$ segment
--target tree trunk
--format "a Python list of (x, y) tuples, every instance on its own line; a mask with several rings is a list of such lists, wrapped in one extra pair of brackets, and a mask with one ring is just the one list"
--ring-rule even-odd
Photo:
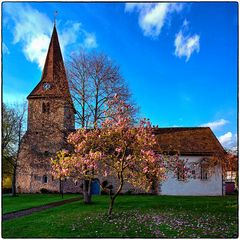
[(63, 182), (60, 178), (59, 183), (59, 192), (61, 195), (63, 199)]
[(15, 164), (13, 169), (12, 184), (12, 196), (16, 196), (16, 174), (17, 170), (16, 172), (16, 167)]
[(122, 189), (123, 185), (123, 177), (121, 172), (120, 184), (118, 189), (116, 193), (112, 196), (111, 195), (111, 190), (110, 193), (110, 203), (108, 211), (108, 216), (111, 217), (112, 212), (114, 203), (117, 196), (118, 196)]
[(91, 199), (92, 195), (91, 197), (91, 181), (89, 180), (84, 180), (83, 183), (83, 191), (84, 203), (86, 204), (90, 204), (92, 202)]
[(159, 188), (159, 184), (157, 180), (155, 178), (153, 181), (152, 188), (152, 189), (151, 193), (155, 195), (158, 195)]
[(116, 198), (111, 198), (109, 207), (108, 212), (108, 216), (110, 217), (112, 213), (114, 203), (115, 199)]

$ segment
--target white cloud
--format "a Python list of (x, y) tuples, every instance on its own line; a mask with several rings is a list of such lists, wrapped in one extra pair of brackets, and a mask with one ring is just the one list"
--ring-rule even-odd
[(33, 38), (28, 42), (24, 44), (23, 51), (26, 58), (28, 60), (31, 62), (36, 62), (38, 65), (40, 69), (42, 69), (45, 61), (47, 49), (50, 41), (50, 37), (46, 35), (42, 34), (38, 34), (40, 35), (36, 36)]
[(84, 41), (83, 46), (86, 48), (96, 48), (97, 46), (96, 36), (95, 35), (91, 33), (87, 33), (86, 36), (85, 40)]
[(229, 123), (229, 121), (224, 119), (219, 119), (221, 120), (217, 120), (212, 122), (205, 123), (200, 125), (200, 127), (209, 127), (213, 130), (216, 130)]
[(232, 134), (232, 132), (228, 132), (223, 135), (219, 137), (218, 138), (220, 143), (226, 148), (232, 148), (236, 147), (237, 141), (237, 134)]
[(193, 52), (195, 51), (198, 53), (200, 50), (200, 36), (196, 34), (192, 35), (184, 35), (184, 33), (187, 29), (189, 24), (189, 22), (185, 19), (183, 23), (183, 27), (182, 28), (176, 35), (174, 44), (175, 46), (175, 55), (180, 58), (182, 57), (186, 57), (186, 61), (188, 61), (190, 58)]
[(176, 12), (176, 13), (180, 12), (183, 8), (183, 4), (179, 3), (126, 3), (125, 8), (125, 12), (133, 12), (135, 11), (139, 13), (139, 20), (138, 18), (139, 25), (143, 31), (143, 32), (145, 36), (158, 37), (161, 32), (161, 30), (165, 23), (172, 13)]
[(3, 42), (2, 45), (2, 53), (5, 54), (10, 54), (10, 52), (6, 44)]
[(52, 29), (52, 24), (50, 20), (47, 16), (32, 8), (28, 4), (14, 3), (5, 4), (5, 9), (6, 12), (14, 22), (13, 35), (13, 44), (20, 43), (22, 44), (22, 49), (25, 56), (28, 60), (32, 62), (36, 62), (40, 68), (42, 68), (50, 38), (50, 34)]
[(62, 32), (61, 30), (58, 35), (59, 35), (59, 39), (61, 47), (62, 53), (64, 56), (65, 54), (65, 50), (69, 44), (70, 45), (76, 43), (78, 40), (78, 35), (80, 35), (82, 30), (81, 29), (81, 23), (77, 22), (67, 21), (63, 26)]
[[(53, 22), (49, 18), (48, 16), (31, 7), (31, 6), (27, 4), (17, 3), (6, 3), (4, 9), (8, 15), (6, 16), (11, 18), (14, 22), (13, 33), (13, 44), (19, 43), (22, 45), (22, 49), (25, 56), (27, 60), (32, 62), (37, 63), (39, 68), (42, 69), (45, 61), (47, 51), (49, 44), (53, 26)], [(62, 27), (60, 31), (58, 31), (59, 35), (59, 39), (63, 55), (65, 54), (68, 46), (76, 44), (80, 39), (84, 42), (87, 37), (86, 34), (87, 32), (81, 27), (81, 23), (69, 21), (61, 25)]]

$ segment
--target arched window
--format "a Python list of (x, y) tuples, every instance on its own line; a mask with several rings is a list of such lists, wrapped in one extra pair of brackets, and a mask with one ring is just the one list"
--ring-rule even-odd
[(205, 158), (204, 157), (201, 161), (200, 168), (200, 179), (203, 180), (207, 180), (209, 176), (208, 175), (208, 163), (209, 159)]
[(49, 113), (50, 113), (50, 104), (51, 103), (47, 102), (46, 107), (46, 112)]
[(201, 180), (207, 180), (208, 178), (208, 170), (206, 165), (202, 164), (201, 165)]
[(43, 183), (48, 183), (48, 178), (45, 174), (43, 177)]
[(42, 113), (45, 113), (46, 111), (46, 105), (43, 101), (42, 106)]
[(184, 181), (186, 180), (186, 176), (185, 167), (183, 161), (180, 161), (177, 168), (177, 179), (180, 181)]
[(43, 102), (42, 105), (42, 113), (50, 113), (50, 104), (48, 101), (47, 103)]

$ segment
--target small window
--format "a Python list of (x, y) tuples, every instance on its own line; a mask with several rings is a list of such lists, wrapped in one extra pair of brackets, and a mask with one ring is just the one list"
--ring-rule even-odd
[(75, 180), (75, 186), (79, 185), (78, 184), (77, 180), (76, 182)]
[(226, 181), (231, 182), (235, 181), (236, 177), (236, 171), (227, 171), (226, 174)]
[(43, 177), (43, 183), (48, 183), (48, 178), (45, 174)]
[(46, 107), (46, 112), (49, 113), (50, 113), (50, 104), (51, 103), (47, 102)]
[(42, 113), (50, 113), (50, 103), (49, 102), (45, 103), (45, 101), (42, 105)]
[(179, 181), (183, 181), (186, 180), (186, 175), (184, 165), (183, 163), (180, 163), (177, 169), (177, 178)]
[(49, 156), (50, 152), (48, 151), (44, 151), (44, 155), (47, 156)]
[(205, 165), (201, 165), (201, 180), (207, 180), (208, 178), (208, 174), (207, 167)]
[(196, 171), (194, 170), (192, 170), (192, 173), (191, 171), (193, 179), (196, 179)]
[(37, 181), (41, 181), (41, 176), (35, 175), (34, 176), (34, 180)]
[(42, 103), (42, 113), (45, 113), (46, 111), (46, 104), (44, 103)]

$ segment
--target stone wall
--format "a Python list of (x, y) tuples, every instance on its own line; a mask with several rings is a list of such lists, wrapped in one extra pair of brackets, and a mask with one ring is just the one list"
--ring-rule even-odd
[(52, 98), (43, 98), (39, 99), (37, 98), (29, 99), (28, 104), (28, 131), (42, 131), (47, 133), (50, 130), (56, 130), (58, 129), (63, 130), (65, 129), (70, 130), (74, 130), (75, 126), (74, 125), (74, 120), (75, 122), (73, 110), (69, 103), (65, 100), (57, 98)]
[(30, 98), (28, 104), (28, 129), (22, 140), (18, 163), (17, 174), (17, 191), (28, 193), (40, 192), (41, 187), (53, 191), (59, 191), (59, 180), (52, 180), (50, 159), (56, 155), (56, 152), (62, 149), (69, 149), (69, 146), (66, 141), (68, 135), (74, 128), (74, 113), (72, 108), (66, 100), (57, 98)]

